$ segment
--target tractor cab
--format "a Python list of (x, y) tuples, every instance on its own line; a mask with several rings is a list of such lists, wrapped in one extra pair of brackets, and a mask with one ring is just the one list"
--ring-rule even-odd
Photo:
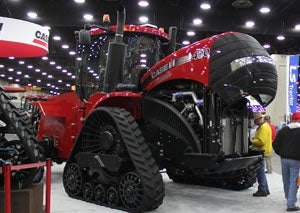
[[(122, 91), (126, 90), (135, 91), (140, 91), (139, 81), (143, 74), (159, 61), (165, 57), (166, 55), (165, 47), (169, 40), (168, 35), (161, 30), (154, 28), (144, 26), (126, 25), (124, 27), (123, 45), (125, 45), (125, 55), (121, 57), (122, 51), (120, 51), (115, 54), (109, 56), (109, 44), (115, 41), (116, 27), (111, 27), (110, 30), (105, 31), (101, 29), (92, 29), (89, 31), (90, 35), (90, 42), (82, 42), (82, 39), (78, 39), (77, 76), (77, 91), (79, 91), (79, 97), (83, 100), (87, 100), (89, 96), (97, 92), (104, 92), (104, 85), (106, 72), (114, 72), (113, 77), (119, 79), (114, 88), (115, 91)], [(107, 69), (107, 61), (112, 61), (116, 63), (123, 63), (121, 70), (112, 69)], [(124, 62), (119, 60), (119, 57), (124, 58)], [(106, 79), (109, 83), (112, 79)]]

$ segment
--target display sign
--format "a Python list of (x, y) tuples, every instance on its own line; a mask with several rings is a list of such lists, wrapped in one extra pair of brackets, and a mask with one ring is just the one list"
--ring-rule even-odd
[(299, 66), (299, 56), (297, 55), (293, 56), (290, 56), (289, 58), (288, 75), (289, 73), (288, 79), (289, 83), (288, 84), (288, 100), (289, 112), (292, 113), (296, 112), (299, 107), (297, 99), (298, 93), (298, 82), (299, 76), (298, 72)]
[(42, 56), (48, 54), (48, 45), (49, 31), (45, 27), (26, 21), (10, 18), (4, 17), (0, 17), (0, 57), (5, 58), (11, 57), (20, 58), (37, 57)]

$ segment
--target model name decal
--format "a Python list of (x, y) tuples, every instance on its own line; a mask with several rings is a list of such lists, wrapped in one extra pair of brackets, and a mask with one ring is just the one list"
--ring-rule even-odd
[(48, 35), (44, 33), (39, 32), (41, 31), (36, 31), (35, 33), (35, 37), (39, 39), (48, 43)]
[(194, 53), (192, 58), (195, 59), (200, 59), (204, 57), (209, 57), (210, 53), (210, 49), (209, 48), (205, 48), (203, 49), (197, 49)]

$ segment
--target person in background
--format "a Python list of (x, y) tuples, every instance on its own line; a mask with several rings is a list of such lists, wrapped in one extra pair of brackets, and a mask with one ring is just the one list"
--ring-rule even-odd
[(299, 175), (300, 165), (300, 112), (294, 112), (291, 117), (291, 123), (286, 126), (280, 130), (274, 140), (273, 144), (273, 148), (275, 152), (281, 157), (282, 178), (285, 196), (287, 203), (287, 211), (299, 211), (300, 209), (297, 205), (296, 207), (298, 189), (297, 180)]
[[(252, 141), (252, 149), (255, 150), (259, 150), (264, 151), (264, 156), (268, 156), (271, 154), (272, 150), (272, 132), (270, 127), (264, 120), (262, 114), (258, 112), (254, 112), (253, 115), (254, 123), (259, 126), (258, 127), (255, 133), (254, 137)], [(265, 164), (263, 160), (262, 165), (258, 170), (257, 172), (258, 190), (258, 191), (254, 193), (253, 194), (254, 197), (264, 197), (269, 195), (270, 194), (267, 180), (265, 172)]]
[[(272, 163), (272, 151), (269, 156), (265, 156), (266, 166), (266, 173), (267, 173), (271, 174), (273, 170)], [(276, 136), (276, 130), (275, 126), (271, 123), (271, 119), (269, 115), (267, 115), (264, 117), (264, 121), (268, 123), (272, 131), (272, 143), (275, 138)]]

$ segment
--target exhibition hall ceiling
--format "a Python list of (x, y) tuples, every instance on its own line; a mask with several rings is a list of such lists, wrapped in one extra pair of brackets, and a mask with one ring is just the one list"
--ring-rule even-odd
[[(126, 24), (150, 24), (164, 28), (167, 33), (169, 26), (176, 26), (178, 29), (177, 42), (183, 45), (197, 41), (215, 34), (227, 31), (235, 31), (247, 33), (255, 37), (267, 50), (271, 54), (300, 54), (300, 1), (294, 0), (154, 0), (142, 1), (146, 6), (142, 4), (140, 0), (123, 0), (126, 10)], [(24, 20), (44, 26), (49, 28), (50, 33), (49, 40), (49, 54), (44, 58), (16, 58), (12, 59), (0, 58), (0, 80), (9, 81), (9, 83), (17, 83), (23, 86), (29, 85), (42, 88), (44, 92), (61, 93), (69, 90), (71, 85), (75, 85), (75, 41), (74, 32), (82, 29), (85, 23), (102, 24), (102, 14), (110, 14), (111, 23), (116, 24), (116, 12), (114, 5), (117, 0), (87, 0), (80, 2), (76, 0), (0, 0), (0, 16)], [(14, 32), (23, 35), (16, 28)], [(37, 15), (32, 18), (28, 15)], [(203, 7), (203, 3), (209, 3)]]

